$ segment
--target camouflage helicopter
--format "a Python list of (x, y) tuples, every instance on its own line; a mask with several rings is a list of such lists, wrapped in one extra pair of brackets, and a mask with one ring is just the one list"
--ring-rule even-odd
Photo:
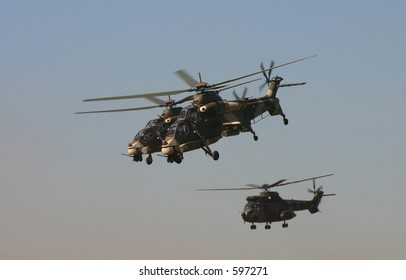
[[(241, 214), (244, 223), (247, 222), (251, 223), (251, 230), (257, 229), (255, 223), (265, 223), (265, 229), (271, 229), (271, 222), (276, 222), (283, 221), (282, 227), (287, 229), (288, 225), (285, 221), (292, 219), (296, 216), (295, 211), (307, 210), (313, 214), (319, 212), (318, 207), (323, 196), (334, 196), (336, 194), (325, 194), (322, 190), (322, 186), (316, 189), (315, 182), (316, 179), (334, 175), (334, 174), (325, 175), (296, 181), (286, 182), (286, 179), (280, 180), (272, 184), (265, 184), (261, 185), (251, 184), (246, 184), (247, 187), (219, 189), (198, 189), (198, 191), (218, 191), (241, 190), (247, 190), (260, 189), (263, 191), (258, 195), (246, 197), (247, 202)], [(303, 182), (313, 180), (313, 189), (308, 189), (308, 191), (314, 194), (313, 199), (311, 200), (286, 200), (281, 198), (277, 192), (269, 191), (270, 188)]]
[[(246, 89), (241, 97), (237, 96), (234, 91), (235, 100), (228, 101), (221, 98), (218, 93), (230, 87), (219, 90), (204, 90), (194, 95), (192, 105), (183, 108), (178, 118), (169, 128), (162, 146), (161, 152), (166, 156), (168, 162), (172, 162), (181, 163), (185, 152), (201, 148), (204, 152), (215, 160), (219, 160), (219, 152), (211, 150), (210, 145), (225, 137), (234, 136), (242, 132), (249, 132), (253, 134), (253, 138), (256, 142), (258, 138), (251, 125), (253, 120), (267, 112), (272, 116), (281, 115), (283, 119), (283, 122), (286, 126), (289, 122), (280, 105), (279, 100), (276, 96), (278, 89), (282, 87), (303, 85), (306, 83), (299, 83), (281, 84), (283, 78), (278, 76), (271, 78), (271, 70), (281, 66), (274, 67), (272, 62), (270, 68), (265, 69), (261, 63), (261, 71), (255, 73), (263, 73), (266, 79), (265, 85), (268, 84), (268, 91), (264, 97), (256, 98), (245, 98)], [(185, 71), (182, 76), (189, 76), (184, 80), (196, 82)]]
[[(176, 101), (170, 98), (166, 102), (156, 97), (147, 97), (148, 100), (159, 105), (156, 106), (152, 106), (133, 108), (109, 110), (78, 112), (76, 114), (102, 113), (132, 111), (135, 110), (141, 110), (159, 107), (166, 107), (158, 118), (150, 120), (143, 129), (138, 132), (134, 138), (128, 145), (128, 154), (122, 154), (131, 157), (137, 162), (142, 161), (142, 154), (148, 154), (146, 160), (147, 164), (152, 164), (152, 153), (161, 151), (162, 140), (165, 138), (167, 130), (170, 126), (177, 118), (182, 108), (175, 106), (191, 99), (189, 97), (185, 98), (176, 102)], [(97, 101), (93, 99), (85, 99), (84, 102)]]
[[(175, 73), (191, 87), (187, 89), (144, 94), (85, 99), (84, 102), (93, 101), (101, 101), (140, 98), (145, 98), (159, 105), (124, 109), (82, 112), (77, 114), (117, 112), (140, 110), (169, 106), (173, 115), (169, 121), (163, 117), (153, 120), (142, 130), (138, 134), (128, 146), (128, 155), (132, 157), (134, 161), (142, 161), (142, 154), (148, 154), (147, 163), (152, 164), (151, 154), (160, 150), (169, 162), (182, 163), (184, 152), (201, 148), (216, 161), (219, 157), (219, 153), (211, 150), (209, 146), (223, 137), (230, 136), (249, 131), (254, 134), (254, 140), (259, 139), (251, 127), (251, 120), (265, 112), (269, 112), (272, 115), (281, 115), (286, 125), (288, 122), (279, 104), (276, 94), (279, 87), (301, 85), (306, 83), (289, 84), (281, 85), (282, 77), (270, 78), (271, 70), (280, 67), (314, 57), (314, 55), (276, 66), (272, 63), (270, 68), (265, 69), (261, 63), (261, 70), (236, 78), (214, 84), (203, 83), (200, 75), (200, 83), (183, 70), (178, 71)], [(249, 99), (244, 96), (233, 101), (223, 100), (219, 94), (222, 91), (258, 80), (256, 79), (230, 86), (226, 84), (250, 77), (261, 73), (265, 75), (269, 88), (265, 97)], [(196, 92), (176, 102), (164, 102), (156, 96), (174, 95), (187, 92)], [(193, 100), (191, 105), (184, 108), (173, 107), (188, 100)], [(165, 120), (165, 125), (161, 124)], [(268, 70), (268, 75), (265, 74)]]
[[(142, 97), (156, 104), (155, 106), (151, 106), (131, 108), (107, 110), (91, 111), (77, 112), (74, 114), (112, 113), (110, 112), (123, 112), (148, 109), (162, 107), (166, 107), (158, 118), (150, 120), (143, 129), (138, 132), (132, 141), (128, 145), (128, 154), (123, 154), (123, 155), (132, 157), (133, 161), (140, 162), (143, 154), (148, 154), (146, 161), (149, 166), (153, 161), (151, 154), (161, 151), (161, 147), (168, 129), (173, 122), (176, 121), (182, 109), (181, 107), (176, 107), (176, 105), (192, 100), (194, 96), (192, 95), (186, 97), (178, 101), (173, 100), (169, 95), (167, 102), (155, 96), (156, 94), (144, 94), (146, 95), (132, 96), (134, 97), (122, 96), (102, 98), (84, 99), (83, 102), (112, 100)], [(238, 84), (230, 87), (225, 88), (223, 90), (259, 80), (261, 79), (256, 79), (250, 81)], [(172, 91), (170, 92), (166, 92), (158, 93), (158, 96), (164, 94), (177, 94), (178, 91)], [(206, 84), (201, 82), (196, 84), (196, 92), (198, 87), (204, 87)], [(176, 73), (183, 78), (184, 70), (180, 70), (174, 73)], [(218, 86), (219, 89), (226, 86)]]

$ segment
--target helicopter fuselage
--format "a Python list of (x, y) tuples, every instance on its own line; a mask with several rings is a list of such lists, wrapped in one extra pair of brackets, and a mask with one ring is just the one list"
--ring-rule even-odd
[(323, 195), (322, 191), (316, 193), (312, 200), (285, 200), (280, 197), (277, 192), (266, 192), (259, 194), (261, 195), (247, 197), (247, 202), (241, 214), (243, 221), (251, 223), (269, 223), (283, 221), (287, 227), (286, 220), (292, 219), (296, 216), (295, 211), (309, 210), (311, 214), (318, 212), (318, 206)]
[(254, 134), (254, 140), (256, 136), (251, 127), (251, 121), (262, 114), (269, 112), (270, 115), (283, 115), (278, 98), (271, 98), (267, 96), (259, 98), (246, 99), (229, 101), (221, 99), (219, 95), (216, 100), (205, 103), (195, 103), (183, 109), (178, 118), (169, 128), (162, 146), (161, 152), (167, 156), (177, 158), (181, 161), (183, 157), (183, 153), (189, 151), (202, 148), (209, 154), (211, 153), (209, 146), (224, 137), (237, 135), (241, 132), (250, 132)]

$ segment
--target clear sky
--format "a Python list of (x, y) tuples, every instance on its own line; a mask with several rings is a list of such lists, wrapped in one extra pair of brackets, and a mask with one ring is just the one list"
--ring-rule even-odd
[[(406, 259), (405, 195), (406, 187), (405, 71), (406, 67), (406, 5), (403, 1), (26, 1), (2, 1), (0, 12), (0, 134), (0, 259)], [(290, 123), (284, 127), (281, 117), (267, 118), (253, 127), (260, 139), (255, 143), (249, 133), (224, 139), (212, 146), (221, 153), (216, 163), (199, 150), (187, 153), (181, 165), (167, 163), (165, 159), (155, 156), (153, 165), (135, 163), (121, 154), (139, 129), (162, 111), (156, 110), (99, 115), (74, 115), (75, 111), (98, 110), (152, 105), (145, 100), (132, 100), (82, 104), (81, 99), (87, 98), (181, 89), (187, 86), (172, 72), (185, 68), (196, 77), (200, 71), (205, 81), (215, 83), (258, 70), (261, 60), (267, 65), (272, 59), (278, 64), (314, 54), (318, 57), (279, 69), (272, 74), (283, 76), (286, 82), (308, 82), (306, 86), (280, 89), (278, 96)], [(328, 191), (338, 195), (323, 199), (319, 213), (300, 212), (286, 230), (277, 222), (268, 231), (261, 224), (254, 232), (239, 217), (247, 196), (258, 192), (196, 192), (195, 188), (219, 188), (268, 183), (283, 179), (296, 180), (329, 173), (337, 175), (317, 181)], [(306, 191), (311, 181), (278, 189), (283, 198), (310, 199), (312, 195)], [(258, 83), (249, 85), (248, 96), (259, 96)], [(230, 91), (222, 93), (225, 98), (233, 98)]]

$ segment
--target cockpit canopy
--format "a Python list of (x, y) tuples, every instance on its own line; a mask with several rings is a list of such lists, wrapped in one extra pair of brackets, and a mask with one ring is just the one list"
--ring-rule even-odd
[(154, 127), (160, 131), (161, 131), (166, 128), (165, 127), (163, 120), (160, 118), (156, 119), (155, 119), (148, 121), (148, 122), (145, 127), (145, 128), (149, 128)]
[(145, 128), (141, 130), (140, 130), (134, 138), (133, 142), (138, 142), (136, 141), (142, 142), (146, 142), (150, 141), (154, 139), (154, 136), (151, 130), (151, 128)]
[(180, 112), (178, 120), (185, 120), (185, 119), (196, 123), (200, 122), (202, 118), (202, 116), (201, 114), (196, 107), (192, 106), (188, 106), (188, 107), (182, 109), (182, 111)]
[(181, 139), (187, 136), (190, 132), (190, 130), (186, 121), (184, 120), (178, 120), (174, 123), (173, 123), (167, 133), (166, 137), (175, 138)]
[(198, 111), (196, 107), (192, 106), (189, 106), (185, 108), (180, 112), (179, 117), (170, 127), (167, 132), (166, 137), (171, 138), (182, 139), (186, 137), (191, 131), (191, 123), (196, 124), (198, 124), (202, 119), (202, 114)]
[(145, 144), (151, 141), (155, 138), (156, 134), (160, 135), (159, 134), (166, 129), (165, 126), (164, 121), (163, 123), (162, 119), (158, 118), (158, 119), (149, 120), (144, 129), (140, 130), (134, 138), (133, 143), (138, 141), (143, 143)]
[(254, 202), (251, 202), (251, 201), (247, 203), (246, 204), (244, 207), (244, 211), (259, 210), (259, 204)]

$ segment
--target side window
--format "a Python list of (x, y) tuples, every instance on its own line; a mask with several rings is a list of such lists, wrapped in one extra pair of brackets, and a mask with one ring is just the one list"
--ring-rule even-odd
[(185, 119), (187, 114), (187, 110), (186, 109), (182, 109), (181, 113), (180, 111), (179, 119)]
[(199, 123), (201, 119), (201, 114), (195, 110), (190, 110), (189, 115), (190, 120), (194, 122)]
[(177, 135), (182, 138), (186, 137), (189, 133), (189, 129), (187, 125), (184, 123), (180, 124), (179, 124), (177, 128)]
[(146, 141), (149, 141), (153, 139), (153, 135), (149, 129), (145, 131), (144, 138)]

